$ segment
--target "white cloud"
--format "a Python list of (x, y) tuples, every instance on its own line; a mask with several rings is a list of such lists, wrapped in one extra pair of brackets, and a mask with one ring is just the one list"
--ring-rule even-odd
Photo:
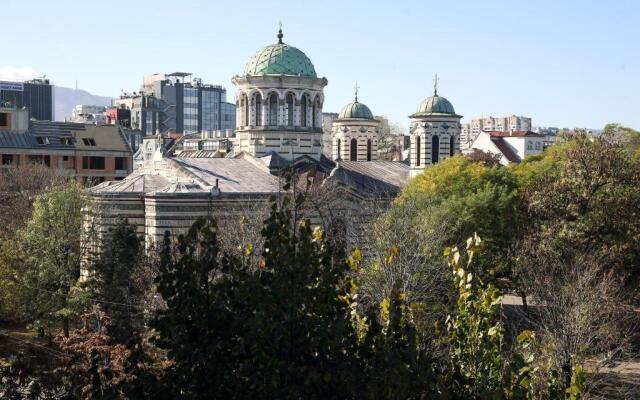
[(22, 81), (32, 79), (40, 75), (34, 68), (28, 67), (0, 66), (0, 80), (11, 81)]

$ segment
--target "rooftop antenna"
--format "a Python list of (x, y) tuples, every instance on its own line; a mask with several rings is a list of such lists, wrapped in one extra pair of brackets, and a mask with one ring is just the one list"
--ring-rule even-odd
[(356, 80), (354, 88), (355, 94), (355, 102), (358, 102), (358, 91), (359, 87), (357, 82)]
[(282, 22), (280, 19), (279, 24), (279, 29), (277, 37), (278, 37), (278, 42), (279, 44), (283, 44), (282, 37), (283, 39), (282, 26)]
[(437, 88), (439, 79), (437, 74), (436, 72), (434, 79), (433, 78), (434, 84), (434, 96), (437, 96)]

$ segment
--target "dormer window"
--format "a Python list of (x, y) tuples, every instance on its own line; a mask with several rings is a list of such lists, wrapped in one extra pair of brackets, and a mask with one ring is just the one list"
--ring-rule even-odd
[(96, 146), (96, 143), (94, 139), (92, 138), (82, 138), (84, 145), (89, 146)]
[(44, 145), (49, 144), (49, 140), (48, 137), (45, 137), (39, 136), (37, 137), (36, 138), (36, 142), (41, 145)]

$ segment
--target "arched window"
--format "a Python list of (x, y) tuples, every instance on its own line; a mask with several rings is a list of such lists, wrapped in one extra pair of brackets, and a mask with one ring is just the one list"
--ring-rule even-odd
[(287, 126), (292, 127), (294, 126), (294, 96), (292, 93), (288, 93), (286, 97), (287, 117)]
[(312, 127), (315, 128), (317, 127), (317, 112), (319, 100), (317, 99), (313, 102), (312, 113)]
[(278, 124), (278, 100), (277, 95), (278, 94), (272, 93), (269, 98), (269, 125), (272, 126), (277, 126)]
[(246, 94), (243, 94), (242, 101), (242, 105), (241, 111), (244, 117), (244, 126), (248, 126), (249, 124), (249, 114), (248, 99)]
[(420, 136), (416, 136), (415, 144), (416, 148), (416, 166), (420, 166), (421, 164), (421, 138)]
[(450, 141), (450, 156), (453, 157), (455, 153), (455, 136), (451, 136)]
[(367, 142), (367, 161), (371, 161), (372, 159), (372, 143), (371, 139), (368, 139)]
[(439, 160), (439, 137), (437, 136), (433, 136), (432, 141), (432, 147), (431, 152), (432, 150), (431, 159), (431, 163), (434, 164), (438, 162)]
[(259, 126), (261, 125), (262, 117), (262, 98), (260, 94), (258, 93), (254, 98), (254, 107), (255, 105), (254, 114), (255, 118), (254, 119), (254, 126)]
[(303, 127), (307, 127), (307, 109), (308, 103), (306, 94), (302, 96), (301, 105), (301, 126)]
[(337, 160), (341, 160), (341, 139), (338, 139), (337, 142)]
[(353, 161), (357, 161), (357, 139), (353, 138), (350, 142), (350, 160)]

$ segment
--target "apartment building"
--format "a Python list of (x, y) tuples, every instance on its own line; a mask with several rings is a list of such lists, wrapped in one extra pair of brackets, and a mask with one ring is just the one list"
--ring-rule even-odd
[(132, 151), (119, 125), (90, 125), (77, 123), (29, 120), (29, 113), (27, 109), (19, 109), (6, 104), (0, 108), (0, 168), (9, 168), (30, 163), (43, 163), (61, 176), (74, 177), (86, 183), (93, 183), (124, 179), (133, 169)]

